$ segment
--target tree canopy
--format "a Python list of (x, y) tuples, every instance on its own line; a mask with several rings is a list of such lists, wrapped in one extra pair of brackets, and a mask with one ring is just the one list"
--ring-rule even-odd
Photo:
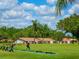
[(64, 19), (65, 20), (60, 20), (57, 25), (57, 28), (61, 30), (63, 30), (67, 32), (71, 32), (73, 35), (74, 36), (79, 39), (79, 15), (74, 14), (74, 15), (71, 16)]

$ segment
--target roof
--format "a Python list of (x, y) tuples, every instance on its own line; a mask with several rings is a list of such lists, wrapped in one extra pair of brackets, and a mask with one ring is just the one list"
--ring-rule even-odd
[(37, 38), (40, 40), (45, 41), (50, 41), (54, 39), (49, 38)]
[(70, 41), (70, 39), (68, 38), (63, 38), (63, 41)]
[(20, 40), (27, 41), (52, 41), (52, 39), (50, 38), (26, 38), (22, 37), (24, 38), (19, 38)]
[(34, 41), (34, 38), (19, 38), (20, 40), (27, 41)]
[(74, 40), (74, 41), (78, 39), (68, 38), (63, 38), (63, 41), (70, 41)]

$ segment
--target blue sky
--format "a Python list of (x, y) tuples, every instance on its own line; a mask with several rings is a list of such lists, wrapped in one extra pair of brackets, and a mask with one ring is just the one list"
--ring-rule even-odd
[(21, 3), (25, 2), (29, 3), (33, 3), (37, 5), (42, 5), (47, 4), (46, 0), (18, 0), (20, 4)]
[(60, 16), (56, 16), (55, 12), (55, 8), (56, 0), (0, 0), (0, 26), (5, 26), (12, 27), (13, 26), (19, 28), (26, 27), (32, 24), (31, 21), (37, 19), (40, 23), (45, 24), (46, 24), (50, 27), (54, 29), (56, 28), (56, 25), (57, 23), (60, 19), (68, 17), (73, 14), (76, 13), (78, 14), (79, 13), (78, 9), (79, 11), (79, 4), (78, 3), (71, 5), (70, 5), (66, 8), (68, 9), (62, 10), (62, 15)]

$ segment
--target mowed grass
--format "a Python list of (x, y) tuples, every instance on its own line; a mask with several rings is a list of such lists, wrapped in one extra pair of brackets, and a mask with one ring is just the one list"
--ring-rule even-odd
[(31, 50), (35, 51), (39, 51), (52, 52), (57, 53), (52, 55), (45, 54), (31, 53), (32, 52), (20, 51), (22, 50), (26, 50), (26, 49), (25, 45), (18, 45), (14, 48), (16, 49), (15, 52), (9, 52), (1, 51), (0, 49), (0, 59), (79, 59), (79, 45), (77, 44), (31, 44)]

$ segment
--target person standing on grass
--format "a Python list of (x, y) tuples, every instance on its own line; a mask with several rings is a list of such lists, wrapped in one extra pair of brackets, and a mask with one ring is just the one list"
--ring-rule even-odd
[(30, 49), (30, 43), (28, 42), (26, 42), (26, 45), (27, 49), (31, 50)]

